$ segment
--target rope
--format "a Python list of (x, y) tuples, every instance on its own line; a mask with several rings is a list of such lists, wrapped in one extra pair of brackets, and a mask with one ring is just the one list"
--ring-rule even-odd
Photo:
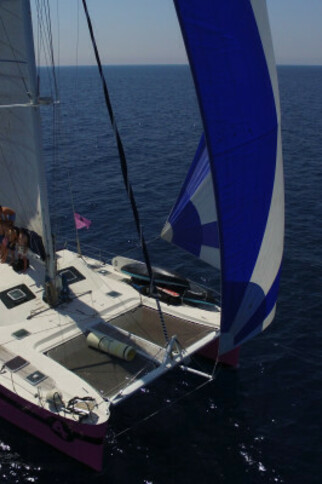
[[(54, 55), (51, 15), (50, 5), (48, 0), (37, 0), (36, 4), (38, 24), (38, 62), (40, 65), (41, 53), (41, 49), (42, 51), (49, 69), (44, 70), (47, 76), (52, 99), (52, 138), (53, 142), (52, 159), (52, 166), (55, 168), (54, 171), (52, 187), (53, 201), (53, 206), (56, 213), (57, 209), (57, 198), (56, 194), (57, 190), (57, 179), (58, 151), (59, 147), (58, 138), (60, 131), (59, 90), (58, 85), (57, 72)], [(38, 89), (37, 96), (39, 95), (40, 89), (40, 77), (38, 71)], [(53, 250), (56, 251), (56, 241), (54, 236), (53, 241)]]
[(277, 347), (283, 348), (283, 349), (288, 351), (288, 352), (294, 356), (300, 361), (310, 364), (312, 364), (312, 360), (311, 359), (304, 356), (303, 357), (303, 353), (285, 345), (280, 343), (275, 343), (274, 346)]
[[(75, 236), (77, 251), (80, 257), (82, 256), (80, 240), (79, 234), (78, 230), (76, 226), (75, 213), (75, 202), (70, 173), (69, 166), (67, 172), (68, 180), (68, 184), (71, 203), (73, 215), (74, 226), (75, 232)], [(79, 4), (77, 1), (77, 22), (76, 55), (76, 66), (75, 87), (76, 92), (78, 88), (78, 79), (79, 57)]]
[[(49, 79), (51, 89), (55, 94), (55, 98), (59, 100), (59, 93), (57, 77), (57, 69), (55, 65), (53, 42), (52, 27), (50, 7), (48, 0), (44, 1), (37, 0), (37, 8), (39, 31), (39, 36), (42, 41), (43, 51), (48, 65), (50, 65), (52, 74)], [(61, 117), (54, 103), (53, 120), (53, 166), (55, 167), (53, 179), (53, 202), (55, 218), (55, 223), (54, 232), (58, 233), (57, 212), (57, 207), (58, 203), (57, 194), (58, 153), (58, 149), (59, 145), (58, 140), (61, 134)], [(75, 203), (70, 174), (70, 169), (67, 158), (63, 161), (67, 167), (67, 173), (68, 187), (73, 215), (75, 231), (75, 238), (78, 252), (81, 256), (80, 241), (75, 222)], [(77, 29), (76, 52), (76, 68), (78, 68), (79, 34), (79, 7), (78, 5), (77, 16)], [(57, 5), (57, 17), (59, 17), (58, 3)], [(60, 41), (59, 30), (58, 31), (58, 42)], [(40, 46), (39, 48), (39, 58), (40, 56)]]
[(51, 28), (51, 23), (50, 8), (48, 0), (44, 2), (39, 0), (36, 1), (36, 6), (38, 22), (38, 65), (40, 65), (41, 50), (42, 50), (46, 65), (51, 67), (50, 71), (52, 72), (52, 78), (49, 74), (49, 71), (46, 70), (52, 94), (55, 93), (57, 98), (58, 88), (54, 58), (53, 43), (52, 33)]
[(165, 410), (169, 409), (180, 401), (198, 391), (207, 385), (211, 383), (218, 377), (219, 369), (216, 376), (215, 374), (217, 366), (217, 362), (216, 360), (213, 370), (212, 374), (212, 378), (198, 385), (191, 390), (186, 392), (185, 393), (166, 405), (154, 411), (145, 417), (144, 417), (136, 422), (131, 426), (124, 429), (118, 433), (114, 435), (114, 439), (120, 437), (136, 428), (144, 422), (149, 420)]
[[(116, 254), (116, 252), (112, 252), (93, 245), (91, 244), (87, 244), (83, 242), (82, 246), (94, 252), (102, 253), (108, 255), (108, 257), (107, 261), (111, 261), (113, 257), (118, 256), (123, 256), (139, 248), (141, 244), (133, 245), (134, 246), (128, 248), (122, 252), (118, 251)], [(62, 245), (66, 248), (70, 245), (76, 242), (75, 241), (69, 240), (67, 240), (66, 238), (65, 242), (61, 241)], [(149, 245), (153, 243), (157, 240), (161, 239), (160, 235), (153, 238), (152, 238), (146, 242), (146, 245)]]
[[(92, 24), (87, 7), (86, 0), (82, 0), (83, 5), (88, 26), (96, 60), (102, 84), (104, 95), (106, 105), (116, 140), (121, 166), (124, 183), (131, 205), (136, 227), (139, 237), (150, 280), (151, 287), (153, 288), (153, 294), (157, 292), (155, 287), (150, 259), (143, 233), (143, 229), (141, 223), (131, 183), (130, 183), (126, 158), (123, 146), (112, 107), (106, 82), (95, 38)], [(160, 317), (162, 328), (166, 343), (168, 343), (169, 339), (163, 318), (159, 301), (156, 294), (157, 307), (160, 315)]]

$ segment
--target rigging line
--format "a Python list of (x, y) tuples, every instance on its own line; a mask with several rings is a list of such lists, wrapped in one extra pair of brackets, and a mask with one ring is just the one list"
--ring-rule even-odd
[(47, 59), (47, 65), (51, 66), (52, 59), (51, 50), (51, 32), (50, 34), (51, 27), (49, 23), (47, 7), (47, 2), (42, 0), (37, 0), (37, 4), (38, 22), (40, 23), (42, 43), (44, 49), (44, 53)]
[[(50, 7), (49, 7), (48, 1), (40, 4), (38, 0), (37, 5), (37, 9), (39, 28), (41, 35), (42, 45), (44, 49), (45, 58), (50, 69), (47, 71), (52, 95), (58, 100), (58, 87), (55, 67), (55, 63), (53, 49), (53, 41), (51, 27)], [(59, 112), (55, 102), (52, 105), (53, 110), (52, 115), (52, 133), (53, 147), (52, 154), (53, 166), (57, 167), (58, 151), (57, 135), (59, 123)], [(53, 182), (55, 187), (57, 186), (56, 171), (55, 169)], [(54, 206), (57, 207), (56, 197), (54, 197)], [(56, 188), (52, 191), (56, 194)]]
[[(149, 369), (149, 365), (152, 362), (148, 362), (144, 367), (139, 370), (129, 378), (129, 380), (126, 385), (120, 388), (121, 384), (117, 384), (113, 386), (109, 389), (108, 393), (111, 394), (117, 391), (117, 395), (122, 394), (122, 392), (126, 389), (138, 378), (140, 374), (146, 374), (146, 373)], [(106, 402), (106, 400), (110, 401), (107, 393), (103, 393), (102, 396)]]
[[(57, 174), (58, 170), (57, 170), (59, 155), (58, 150), (59, 152), (59, 147), (58, 138), (60, 131), (60, 110), (57, 106), (53, 105), (53, 114), (52, 112), (53, 120), (52, 132), (53, 142), (53, 153), (52, 153), (54, 172), (53, 180), (55, 185), (53, 201), (54, 201), (55, 213), (57, 212)], [(54, 239), (55, 249), (56, 252), (56, 236)], [(57, 221), (57, 216), (56, 219)]]
[(56, 73), (56, 69), (54, 56), (53, 41), (51, 25), (51, 13), (49, 4), (48, 1), (45, 4), (45, 13), (47, 25), (48, 38), (49, 44), (49, 50), (51, 62), (53, 79), (54, 85), (54, 90), (56, 98), (57, 100), (58, 98), (58, 86)]
[(213, 371), (212, 378), (205, 381), (191, 390), (186, 392), (182, 395), (173, 400), (173, 401), (162, 407), (161, 407), (145, 417), (144, 417), (136, 422), (131, 426), (124, 429), (118, 433), (114, 435), (114, 438), (117, 438), (121, 436), (138, 427), (138, 426), (154, 417), (163, 411), (171, 408), (179, 402), (189, 396), (198, 391), (207, 385), (211, 383), (216, 379), (219, 372), (218, 370), (217, 375)]
[[(38, 20), (37, 25), (37, 38), (36, 36), (37, 44), (37, 48), (35, 54), (35, 59), (37, 55), (36, 67), (37, 66), (41, 66), (40, 65), (40, 50), (41, 46), (40, 39), (40, 30), (41, 28), (40, 23)], [(36, 1), (36, 11), (38, 12), (38, 4)], [(39, 20), (39, 17), (39, 16), (37, 12), (37, 16)], [(38, 73), (39, 71), (39, 67), (38, 67), (37, 72)], [(35, 39), (34, 37), (34, 41), (35, 43)]]
[[(79, 36), (80, 26), (79, 22), (80, 14), (80, 9), (79, 2), (77, 2), (77, 19), (76, 38), (76, 67), (78, 70), (79, 64), (79, 40), (80, 34)], [(75, 78), (78, 79), (78, 77)]]
[(143, 230), (140, 219), (131, 183), (130, 182), (128, 174), (128, 167), (122, 141), (119, 133), (113, 111), (105, 78), (103, 71), (101, 62), (90, 16), (87, 7), (86, 0), (82, 0), (83, 5), (92, 43), (99, 72), (101, 79), (106, 104), (116, 140), (120, 159), (123, 178), (127, 193), (130, 201), (135, 222), (138, 234), (141, 241), (143, 253), (149, 275), (152, 293), (155, 293), (156, 301), (160, 317), (163, 333), (167, 344), (169, 342), (169, 338), (166, 326), (164, 320), (154, 281), (150, 258), (143, 234)]
[[(37, 9), (38, 31), (39, 38), (38, 41), (39, 46), (38, 59), (39, 57), (38, 72), (38, 78), (39, 76), (39, 67), (41, 56), (41, 51), (43, 52), (44, 60), (47, 67), (51, 65), (49, 60), (50, 56), (50, 49), (48, 46), (49, 42), (48, 35), (45, 22), (43, 10), (43, 4), (38, 0), (36, 4)], [(53, 86), (52, 79), (46, 68), (46, 75), (47, 75), (51, 93), (53, 93)]]
[[(75, 232), (75, 238), (78, 252), (79, 256), (82, 256), (81, 249), (79, 233), (76, 225), (75, 214), (75, 200), (72, 185), (69, 166), (67, 168), (68, 185), (70, 196), (71, 204), (73, 215), (74, 224)], [(79, 6), (79, 2), (77, 2), (77, 17), (76, 40), (76, 66), (75, 85), (75, 89), (76, 93), (78, 89), (78, 79), (79, 57), (79, 10), (80, 10)]]
[(60, 14), (59, 1), (57, 0), (56, 3), (56, 8), (57, 26), (57, 53), (58, 51), (57, 58), (57, 65), (60, 66), (61, 45), (60, 26)]
[(76, 225), (75, 214), (75, 209), (74, 196), (72, 188), (70, 173), (69, 167), (67, 167), (68, 189), (69, 187), (70, 200), (72, 208), (73, 216), (74, 220), (75, 236), (76, 241), (77, 249), (79, 256), (82, 256), (81, 250), (80, 241), (78, 230)]
[(298, 360), (307, 363), (311, 364), (312, 363), (312, 359), (304, 357), (302, 353), (299, 351), (295, 350), (292, 348), (287, 346), (280, 343), (275, 343), (274, 346), (282, 348), (285, 350), (286, 350), (291, 354), (297, 357)]
[[(59, 100), (59, 89), (57, 75), (57, 71), (55, 63), (55, 58), (54, 54), (51, 16), (51, 11), (49, 1), (39, 4), (39, 0), (38, 1), (38, 21), (42, 26), (41, 30), (45, 55), (47, 63), (50, 67), (51, 76), (49, 76), (49, 84), (56, 100)], [(59, 156), (58, 155), (59, 145), (58, 141), (61, 131), (61, 119), (60, 110), (56, 109), (55, 102), (53, 105), (53, 130), (52, 134), (53, 144), (53, 165), (56, 169), (54, 171), (54, 185), (55, 187), (53, 191), (55, 195), (54, 200), (55, 212), (57, 216), (57, 199), (56, 195), (57, 191), (57, 175), (56, 177)], [(58, 47), (60, 46), (59, 41), (60, 37), (59, 32), (59, 22), (57, 22), (58, 36)], [(57, 18), (59, 18), (58, 1), (57, 3)], [(57, 231), (57, 227), (56, 225), (55, 231)]]
[[(99, 258), (101, 261), (103, 263), (111, 262), (114, 257), (118, 256), (122, 256), (126, 255), (135, 250), (141, 246), (139, 244), (129, 248), (120, 253), (120, 252), (115, 253), (92, 245), (82, 242), (82, 246), (86, 248), (91, 251), (91, 254), (95, 253), (99, 253)], [(149, 245), (160, 238), (160, 235), (147, 241), (146, 244)], [(65, 239), (64, 242), (67, 248), (69, 244), (74, 244), (74, 240)], [(207, 287), (200, 284), (200, 286)]]
[(50, 71), (46, 69), (46, 72), (51, 92), (56, 101), (59, 99), (59, 92), (55, 64), (53, 44), (53, 39), (51, 25), (51, 15), (48, 0), (44, 3), (37, 0), (36, 6), (37, 8), (38, 30), (38, 83), (39, 81), (39, 68), (41, 56), (41, 49), (43, 52), (45, 60), (45, 64), (49, 67), (52, 74), (50, 77)]
[[(68, 188), (70, 196), (71, 207), (73, 215), (74, 223), (75, 237), (77, 248), (79, 255), (81, 255), (80, 239), (79, 236), (75, 221), (75, 200), (71, 178), (71, 174), (70, 165), (68, 161), (69, 153), (75, 154), (71, 148), (69, 152), (64, 151), (63, 158), (65, 161), (65, 165), (67, 168), (67, 180)], [(76, 56), (76, 65), (75, 86), (75, 90), (77, 93), (78, 85), (78, 70), (79, 60), (78, 62), (79, 54), (79, 2), (77, 2), (77, 23)], [(61, 117), (60, 114), (57, 118), (56, 124), (58, 127), (58, 135), (56, 132), (56, 142), (58, 146), (57, 141), (62, 132), (61, 127)], [(57, 4), (57, 18), (59, 17), (58, 6), (58, 1)], [(75, 105), (73, 104), (72, 108), (75, 110)], [(55, 77), (55, 70), (52, 75)], [(56, 216), (59, 215), (56, 209)], [(71, 130), (75, 131), (74, 126)], [(52, 58), (54, 62), (53, 53)], [(77, 113), (74, 110), (74, 114)]]
[[(53, 182), (54, 186), (53, 193), (53, 205), (55, 212), (55, 228), (54, 233), (58, 232), (57, 225), (57, 217), (59, 197), (57, 196), (58, 190), (58, 179), (60, 154), (60, 147), (59, 140), (61, 137), (62, 128), (61, 123), (61, 112), (60, 105), (58, 106), (53, 105), (53, 110), (52, 114), (53, 118), (52, 127), (52, 138), (53, 148), (52, 152), (53, 168)], [(58, 92), (55, 94), (58, 95)]]

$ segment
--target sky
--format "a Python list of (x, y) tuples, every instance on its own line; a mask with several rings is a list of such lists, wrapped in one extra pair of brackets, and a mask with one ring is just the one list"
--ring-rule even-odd
[[(103, 64), (169, 64), (186, 63), (186, 56), (172, 0), (87, 0)], [(277, 64), (322, 65), (322, 0), (267, 0), (271, 28), (276, 60)], [(59, 43), (55, 47), (57, 57), (56, 62), (62, 65), (89, 65), (94, 63), (92, 49), (85, 26), (84, 14), (80, 0), (50, 0), (53, 23), (53, 35), (59, 38)], [(55, 22), (59, 16), (59, 23)]]

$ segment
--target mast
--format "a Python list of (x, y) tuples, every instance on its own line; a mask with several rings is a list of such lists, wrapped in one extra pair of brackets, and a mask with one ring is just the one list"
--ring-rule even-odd
[(39, 93), (37, 87), (36, 65), (31, 16), (30, 5), (30, 1), (22, 2), (24, 11), (24, 16), (26, 24), (26, 47), (29, 61), (28, 66), (30, 74), (30, 102), (34, 107), (33, 111), (34, 115), (32, 116), (34, 125), (35, 141), (36, 153), (35, 160), (37, 165), (39, 176), (39, 187), (41, 203), (41, 215), (43, 227), (43, 231), (44, 243), (46, 251), (46, 264), (47, 274), (50, 279), (55, 279), (56, 273), (56, 261), (51, 230), (48, 202), (47, 188), (45, 171), (43, 159), (40, 115), (39, 104)]
[(30, 0), (22, 1), (23, 15), (25, 23), (25, 28), (26, 50), (28, 62), (28, 67), (30, 79), (30, 102), (33, 107), (33, 113), (32, 117), (35, 148), (35, 161), (39, 177), (39, 188), (41, 204), (41, 215), (43, 230), (43, 241), (46, 253), (46, 277), (52, 284), (56, 278), (56, 261), (51, 230), (48, 201), (45, 171), (43, 159), (40, 115), (39, 102), (39, 94), (37, 86), (37, 82), (35, 58), (31, 15), (30, 4)]

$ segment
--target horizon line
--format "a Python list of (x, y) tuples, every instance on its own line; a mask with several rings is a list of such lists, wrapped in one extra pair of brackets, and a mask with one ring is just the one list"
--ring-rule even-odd
[[(181, 66), (185, 66), (189, 67), (189, 63), (164, 63), (159, 63), (126, 63), (122, 64), (118, 63), (114, 63), (102, 64), (103, 67), (158, 67), (167, 66), (167, 67), (174, 66), (172, 67)], [(286, 63), (277, 63), (276, 66), (279, 67), (322, 67), (322, 63), (320, 64)], [(94, 64), (63, 64), (55, 65), (56, 68), (67, 67), (97, 67), (97, 64), (93, 63)], [(40, 64), (37, 67), (47, 68), (52, 67), (47, 65)]]

